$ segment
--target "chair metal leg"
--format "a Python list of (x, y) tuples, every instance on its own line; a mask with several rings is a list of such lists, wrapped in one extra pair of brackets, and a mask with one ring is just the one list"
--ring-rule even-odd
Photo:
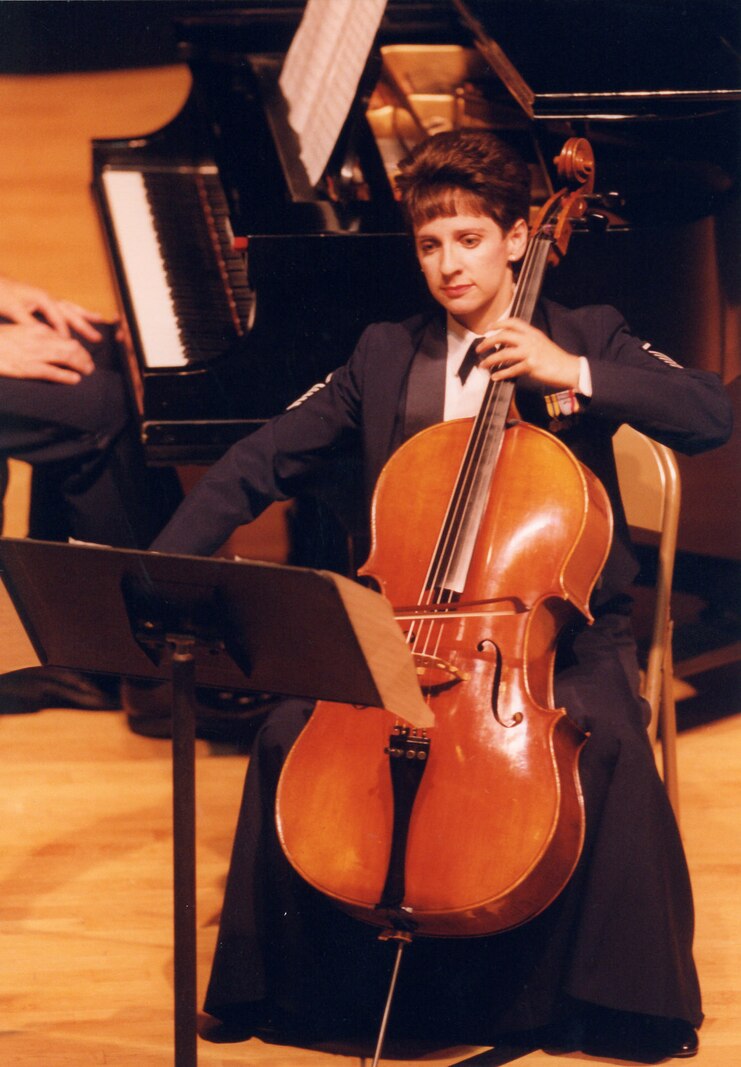
[(671, 644), (672, 624), (670, 621), (664, 655), (661, 700), (660, 706), (661, 738), (664, 783), (678, 824), (679, 824), (679, 799), (678, 782), (676, 708), (673, 689), (673, 662)]

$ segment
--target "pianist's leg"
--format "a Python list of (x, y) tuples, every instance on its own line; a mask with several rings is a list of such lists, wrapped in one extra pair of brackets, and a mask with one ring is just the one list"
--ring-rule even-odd
[[(174, 470), (147, 469), (129, 411), (125, 384), (117, 369), (117, 347), (112, 326), (99, 325), (102, 341), (88, 345), (97, 369), (73, 385), (40, 380), (0, 377), (0, 475), (7, 471), (8, 457), (27, 461), (34, 466), (29, 534), (33, 538), (63, 541), (69, 538), (121, 547), (145, 549), (179, 503), (181, 494)], [(16, 670), (0, 677), (0, 713), (25, 713), (52, 706), (100, 709), (120, 707), (118, 681), (49, 666)], [(0, 524), (2, 517), (1, 504), (7, 478), (0, 476)]]
[(179, 502), (180, 492), (173, 470), (146, 468), (130, 415), (125, 384), (116, 367), (117, 349), (112, 326), (100, 327), (104, 340), (89, 347), (96, 364), (95, 372), (74, 385), (0, 377), (0, 457), (24, 460), (35, 468), (29, 533), (33, 537), (50, 540), (74, 539), (131, 548), (146, 548)]

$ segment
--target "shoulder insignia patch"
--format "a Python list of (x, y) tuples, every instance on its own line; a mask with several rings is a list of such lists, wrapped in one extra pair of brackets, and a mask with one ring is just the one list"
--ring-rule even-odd
[(681, 365), (675, 361), (666, 354), (652, 348), (650, 343), (646, 342), (642, 345), (643, 351), (669, 366), (679, 369), (683, 369), (682, 365)]

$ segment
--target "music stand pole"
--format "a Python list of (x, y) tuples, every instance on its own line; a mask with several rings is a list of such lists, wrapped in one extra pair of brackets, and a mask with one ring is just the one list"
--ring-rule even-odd
[(172, 807), (173, 817), (174, 1001), (175, 1067), (197, 1067), (197, 938), (196, 871), (195, 780), (195, 638), (188, 635), (167, 635), (166, 642), (169, 650), (172, 674)]

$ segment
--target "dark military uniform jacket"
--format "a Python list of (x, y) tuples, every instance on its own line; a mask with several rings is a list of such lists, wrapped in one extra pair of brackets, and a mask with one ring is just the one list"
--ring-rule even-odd
[[(367, 501), (389, 455), (415, 430), (442, 420), (446, 345), (443, 317), (417, 316), (400, 323), (379, 323), (367, 327), (349, 361), (251, 436), (237, 443), (210, 471), (189, 496), (152, 547), (159, 551), (198, 555), (214, 553), (236, 526), (250, 521), (272, 501), (290, 499), (315, 479), (318, 470), (349, 450), (356, 456), (362, 472), (360, 489)], [(623, 421), (679, 452), (694, 453), (722, 444), (731, 432), (730, 404), (716, 374), (684, 368), (632, 334), (619, 312), (608, 306), (588, 306), (573, 310), (545, 300), (537, 308), (534, 323), (566, 351), (588, 358), (593, 386), (590, 399), (518, 385), (518, 406), (523, 417), (554, 432), (602, 481), (612, 502), (615, 521), (614, 543), (595, 597), (604, 603), (627, 585), (635, 572), (618, 486), (610, 438)]]

